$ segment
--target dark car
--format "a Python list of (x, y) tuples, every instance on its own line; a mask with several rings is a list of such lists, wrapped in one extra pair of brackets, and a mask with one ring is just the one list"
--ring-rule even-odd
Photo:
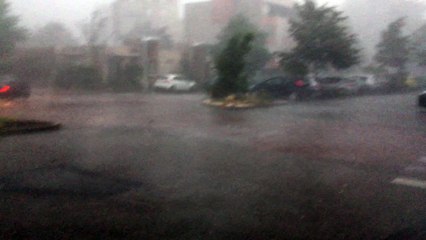
[(26, 82), (17, 80), (16, 78), (11, 75), (1, 75), (0, 78), (0, 97), (1, 99), (22, 98), (28, 98), (30, 95), (30, 87), (28, 83)]
[(426, 109), (426, 91), (425, 91), (419, 95), (418, 100), (418, 105), (421, 107), (425, 107)]
[(356, 78), (331, 77), (324, 77), (322, 78), (317, 78), (316, 80), (318, 83), (321, 90), (321, 95), (326, 96), (333, 96), (342, 95), (355, 94), (361, 89), (362, 85), (358, 79)]
[(288, 98), (292, 100), (306, 99), (312, 96), (315, 90), (311, 85), (308, 80), (302, 78), (298, 78), (282, 76), (277, 76), (279, 77), (274, 77), (261, 82), (254, 85), (250, 87), (250, 92), (255, 93), (263, 93), (271, 97), (276, 98)]

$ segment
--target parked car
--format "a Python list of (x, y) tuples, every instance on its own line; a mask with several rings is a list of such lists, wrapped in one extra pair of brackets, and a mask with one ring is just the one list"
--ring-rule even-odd
[(154, 85), (154, 89), (157, 90), (178, 91), (190, 91), (195, 90), (196, 84), (194, 81), (189, 80), (182, 76), (177, 74), (167, 74), (169, 75), (161, 76), (155, 81)]
[(426, 109), (426, 91), (423, 91), (418, 97), (418, 105), (421, 107), (425, 107)]
[(375, 76), (370, 74), (367, 75), (357, 75), (349, 77), (349, 79), (352, 79), (357, 81), (360, 86), (360, 90), (366, 91), (375, 89), (380, 86)]
[(318, 86), (320, 90), (322, 96), (333, 96), (342, 95), (355, 94), (359, 92), (363, 84), (362, 83), (358, 78), (354, 78), (332, 77), (322, 77), (324, 78), (319, 78), (315, 79), (319, 86)]
[(2, 99), (23, 98), (28, 98), (30, 95), (30, 87), (28, 83), (26, 82), (17, 80), (14, 76), (10, 75), (1, 75), (0, 78), (0, 98)]
[(339, 89), (342, 79), (341, 77), (322, 77), (320, 78), (316, 78), (315, 80), (318, 84), (320, 89), (321, 95), (336, 95), (339, 93)]
[(357, 94), (361, 89), (367, 87), (366, 82), (363, 81), (358, 78), (343, 78), (339, 87), (340, 93), (345, 94)]
[(305, 99), (313, 96), (315, 92), (315, 88), (311, 85), (309, 80), (298, 78), (283, 76), (277, 76), (279, 77), (274, 77), (253, 85), (248, 89), (253, 93), (263, 93), (268, 95), (274, 98), (287, 98), (292, 100)]

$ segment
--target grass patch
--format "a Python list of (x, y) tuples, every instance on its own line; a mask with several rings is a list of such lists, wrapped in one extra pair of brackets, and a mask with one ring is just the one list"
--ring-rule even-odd
[(15, 121), (15, 120), (10, 118), (0, 117), (0, 129), (4, 128), (7, 124)]

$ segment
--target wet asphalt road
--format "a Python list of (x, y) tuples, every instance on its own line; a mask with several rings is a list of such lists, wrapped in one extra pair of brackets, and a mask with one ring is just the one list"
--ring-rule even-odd
[(5, 116), (61, 122), (65, 127), (59, 132), (5, 137), (0, 138), (0, 236), (5, 239), (99, 239), (92, 236), (108, 239), (330, 239), (379, 239), (406, 228), (415, 229), (426, 225), (426, 190), (421, 187), (391, 184), (396, 179), (414, 179), (418, 182), (426, 181), (424, 158), (426, 154), (426, 113), (415, 106), (415, 94), (373, 96), (283, 104), (267, 108), (244, 111), (229, 111), (210, 108), (200, 105), (204, 95), (144, 94), (62, 94), (38, 92), (27, 101), (1, 103), (0, 116)]

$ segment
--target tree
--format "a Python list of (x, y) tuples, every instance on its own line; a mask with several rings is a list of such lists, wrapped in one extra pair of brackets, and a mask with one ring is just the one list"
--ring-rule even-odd
[(251, 49), (248, 53), (246, 57), (246, 62), (247, 66), (245, 69), (245, 73), (249, 76), (254, 73), (258, 70), (262, 68), (270, 58), (271, 55), (267, 49), (265, 45), (266, 41), (266, 34), (260, 32), (258, 28), (253, 24), (245, 17), (241, 15), (238, 15), (231, 19), (229, 23), (221, 32), (218, 37), (218, 43), (213, 47), (212, 52), (215, 57), (222, 53), (223, 50), (227, 47), (230, 40), (237, 35), (244, 35), (251, 34), (253, 37), (253, 41), (251, 45)]
[(190, 49), (191, 48), (185, 48), (183, 52), (180, 59), (179, 64), (179, 72), (188, 77), (192, 79), (191, 59)]
[(96, 69), (97, 72), (102, 73), (101, 55), (103, 48), (107, 41), (106, 25), (108, 19), (105, 15), (101, 10), (95, 10), (91, 15), (90, 20), (86, 22), (82, 22), (80, 26), (82, 34), (85, 38), (88, 49), (90, 56), (90, 63), (88, 67)]
[(10, 14), (9, 4), (4, 0), (0, 0), (0, 71), (5, 71), (7, 67), (8, 63), (7, 64), (8, 58), (13, 51), (15, 47), (17, 42), (23, 40), (25, 37), (25, 30), (18, 25), (19, 21), (19, 18)]
[(375, 56), (375, 60), (382, 65), (388, 67), (403, 69), (408, 61), (409, 47), (409, 38), (403, 35), (403, 28), (405, 24), (404, 18), (400, 18), (395, 21), (389, 24), (388, 28), (382, 32), (381, 42), (377, 46), (377, 52)]
[(142, 85), (141, 85), (140, 81), (143, 75), (143, 69), (137, 62), (133, 61), (133, 62), (128, 63), (120, 69), (120, 74), (118, 74), (117, 78), (114, 78), (110, 79), (110, 85), (114, 91), (138, 91), (142, 89)]
[(167, 27), (163, 27), (157, 28), (153, 27), (152, 23), (148, 21), (143, 24), (136, 24), (130, 32), (124, 36), (123, 40), (137, 40), (139, 41), (145, 38), (158, 38), (162, 47), (169, 49), (173, 47), (173, 41), (171, 36), (168, 32), (168, 28)]
[(85, 21), (80, 24), (81, 32), (85, 40), (87, 45), (90, 47), (94, 47), (102, 45), (103, 45), (107, 42), (106, 26), (108, 18), (101, 13), (103, 12), (99, 10), (95, 10), (97, 11), (92, 12), (90, 19), (87, 21)]
[(391, 72), (390, 79), (391, 77), (390, 86), (392, 88), (397, 88), (402, 87), (407, 75), (406, 70), (406, 66), (409, 59), (409, 38), (403, 35), (403, 28), (405, 24), (404, 18), (400, 18), (395, 21), (389, 24), (388, 28), (382, 34), (381, 40), (377, 47), (377, 52), (375, 56), (375, 60), (383, 67), (390, 68)]
[(385, 30), (388, 24), (398, 18), (406, 17), (406, 23), (405, 30), (409, 33), (413, 32), (423, 24), (426, 5), (424, 2), (416, 0), (355, 0), (346, 0), (342, 7), (344, 11), (349, 17), (350, 26), (359, 37), (360, 43), (364, 50), (362, 54), (366, 56), (366, 61), (372, 60), (375, 54), (375, 48), (380, 40), (380, 33)]
[(102, 83), (102, 76), (98, 69), (92, 66), (77, 65), (79, 66), (66, 66), (59, 69), (54, 81), (55, 86), (60, 88), (67, 89), (79, 89), (92, 90), (96, 89), (100, 87)]
[(410, 53), (411, 60), (421, 66), (426, 66), (426, 24), (422, 26), (413, 33), (410, 40), (410, 45), (411, 55)]
[(232, 94), (238, 94), (247, 92), (248, 85), (246, 72), (245, 69), (247, 66), (246, 58), (252, 49), (252, 43), (255, 37), (253, 33), (237, 33), (231, 37), (227, 43), (225, 48), (219, 53), (215, 59), (215, 65), (218, 75), (218, 80), (213, 86), (211, 94), (212, 98), (221, 98), (226, 97)]
[[(337, 69), (345, 69), (351, 67), (359, 62), (359, 49), (355, 48), (356, 43), (356, 39), (355, 35), (350, 33), (345, 23), (346, 19), (342, 14), (342, 12), (338, 11), (333, 7), (321, 6), (317, 6), (315, 2), (311, 0), (307, 0), (302, 4), (296, 4), (295, 9), (297, 14), (297, 18), (290, 20), (290, 34), (296, 43), (296, 47), (284, 57), (282, 63), (284, 67), (292, 66), (291, 62), (297, 63), (297, 68), (303, 70), (308, 69), (315, 74), (324, 69), (331, 67)], [(294, 71), (294, 69), (287, 69), (287, 71)]]
[(77, 45), (77, 41), (75, 39), (73, 35), (62, 23), (56, 22), (50, 22), (45, 25), (34, 32), (31, 36), (26, 42), (29, 46), (36, 47), (58, 47), (73, 46)]
[(297, 58), (297, 56), (296, 56), (290, 52), (291, 53), (282, 53), (281, 56), (281, 61), (280, 63), (287, 74), (297, 77), (303, 77), (310, 73), (309, 72), (308, 66), (304, 63), (302, 59)]

